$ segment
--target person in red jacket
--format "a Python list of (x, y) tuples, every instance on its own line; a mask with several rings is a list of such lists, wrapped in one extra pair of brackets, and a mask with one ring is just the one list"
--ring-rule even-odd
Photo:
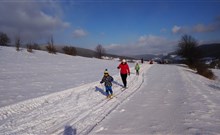
[(130, 70), (128, 65), (125, 59), (123, 59), (121, 63), (117, 68), (120, 69), (120, 72), (123, 84), (124, 84), (124, 88), (128, 87), (127, 86), (127, 75), (130, 75)]

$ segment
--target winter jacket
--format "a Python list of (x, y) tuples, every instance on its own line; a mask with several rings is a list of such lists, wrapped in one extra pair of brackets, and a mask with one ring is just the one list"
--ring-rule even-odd
[(140, 68), (139, 64), (136, 64), (135, 66), (135, 70), (138, 70), (139, 72)]
[(118, 69), (122, 69), (120, 71), (121, 74), (129, 74), (130, 76), (130, 70), (128, 64), (126, 62), (125, 64), (121, 63), (118, 67)]
[(109, 74), (108, 76), (103, 76), (103, 77), (100, 83), (104, 83), (105, 86), (112, 86), (112, 81), (114, 80), (113, 77), (112, 78)]

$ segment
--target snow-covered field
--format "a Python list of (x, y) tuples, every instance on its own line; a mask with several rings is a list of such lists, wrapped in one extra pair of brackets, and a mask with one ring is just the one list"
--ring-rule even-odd
[[(112, 75), (118, 74), (118, 70), (117, 67), (119, 63), (118, 61), (100, 60), (93, 58), (86, 58), (78, 56), (74, 57), (62, 54), (50, 54), (46, 52), (42, 51), (34, 51), (34, 53), (28, 53), (25, 49), (20, 52), (16, 52), (15, 48), (7, 47), (0, 47), (0, 100), (0, 107), (12, 104), (32, 98), (41, 96), (79, 86), (96, 81), (100, 80), (102, 78), (104, 70), (107, 68)], [(131, 63), (130, 66), (134, 66)]]
[[(220, 80), (209, 80), (182, 66), (168, 65), (149, 65), (147, 64), (141, 65), (141, 71), (139, 76), (134, 75), (133, 65), (131, 64), (132, 73), (128, 78), (128, 89), (122, 91), (120, 77), (116, 68), (119, 63), (115, 61), (102, 60), (78, 57), (73, 57), (61, 54), (54, 55), (38, 51), (33, 54), (25, 52), (16, 52), (14, 48), (10, 48), (0, 47), (0, 93), (1, 91), (0, 100), (1, 104), (0, 113), (0, 134), (14, 134), (18, 135), (22, 134), (60, 134), (64, 135), (75, 134), (212, 134), (220, 134)], [(99, 83), (105, 68), (108, 68), (115, 80), (113, 87), (115, 98), (107, 101), (105, 97), (104, 86)], [(214, 72), (219, 75), (220, 71), (216, 69)]]

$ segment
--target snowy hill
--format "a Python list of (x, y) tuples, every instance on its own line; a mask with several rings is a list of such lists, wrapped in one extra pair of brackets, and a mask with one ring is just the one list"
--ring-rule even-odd
[[(125, 90), (121, 88), (121, 79), (116, 68), (119, 63), (115, 61), (102, 60), (68, 56), (61, 54), (54, 55), (44, 52), (36, 51), (33, 55), (25, 51), (21, 52), (17, 52), (13, 49), (1, 46), (0, 51), (0, 93), (1, 91), (0, 100), (1, 104), (0, 113), (0, 134), (60, 134), (64, 135), (83, 134), (216, 134), (220, 133), (220, 80), (209, 80), (182, 66), (170, 65), (151, 65), (145, 64), (141, 65), (141, 71), (139, 76), (135, 75), (133, 65), (129, 64), (131, 70), (131, 74), (128, 78), (128, 89)], [(105, 98), (104, 86), (99, 83), (106, 67), (114, 78), (113, 89), (115, 97), (109, 101)], [(219, 75), (219, 70), (213, 71)]]
[(78, 86), (100, 80), (102, 76), (105, 69), (107, 68), (111, 74), (118, 74), (117, 66), (120, 62), (116, 61), (100, 60), (95, 58), (87, 58), (76, 56), (75, 57), (62, 54), (50, 54), (46, 52), (42, 51), (34, 51), (34, 53), (28, 53), (25, 49), (20, 52), (16, 52), (15, 48), (9, 47), (0, 47), (0, 74), (1, 72), (0, 81), (0, 92), (5, 94), (0, 94), (0, 107), (11, 104), (28, 99), (45, 95), (55, 92), (61, 91)]

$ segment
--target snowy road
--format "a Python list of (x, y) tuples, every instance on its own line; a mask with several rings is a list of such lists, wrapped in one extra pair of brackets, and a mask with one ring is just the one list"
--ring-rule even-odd
[(152, 65), (145, 64), (142, 68), (140, 76), (136, 76), (133, 71), (130, 77), (128, 77), (129, 88), (122, 92), (120, 75), (114, 76), (115, 82), (113, 87), (116, 97), (111, 100), (106, 100), (103, 86), (97, 82), (87, 84), (71, 89), (37, 98), (0, 108), (0, 134), (62, 134), (66, 135), (70, 133), (85, 134), (91, 133), (92, 134), (159, 134), (215, 134), (220, 133), (220, 87), (218, 82), (209, 80), (198, 75), (183, 67), (171, 65)]
[(194, 134), (209, 134), (213, 135), (220, 134), (220, 83), (218, 82), (209, 80), (196, 74), (191, 70), (181, 67), (166, 65), (157, 65), (149, 69), (144, 75), (144, 83), (138, 92), (121, 105), (93, 130), (92, 134)]

